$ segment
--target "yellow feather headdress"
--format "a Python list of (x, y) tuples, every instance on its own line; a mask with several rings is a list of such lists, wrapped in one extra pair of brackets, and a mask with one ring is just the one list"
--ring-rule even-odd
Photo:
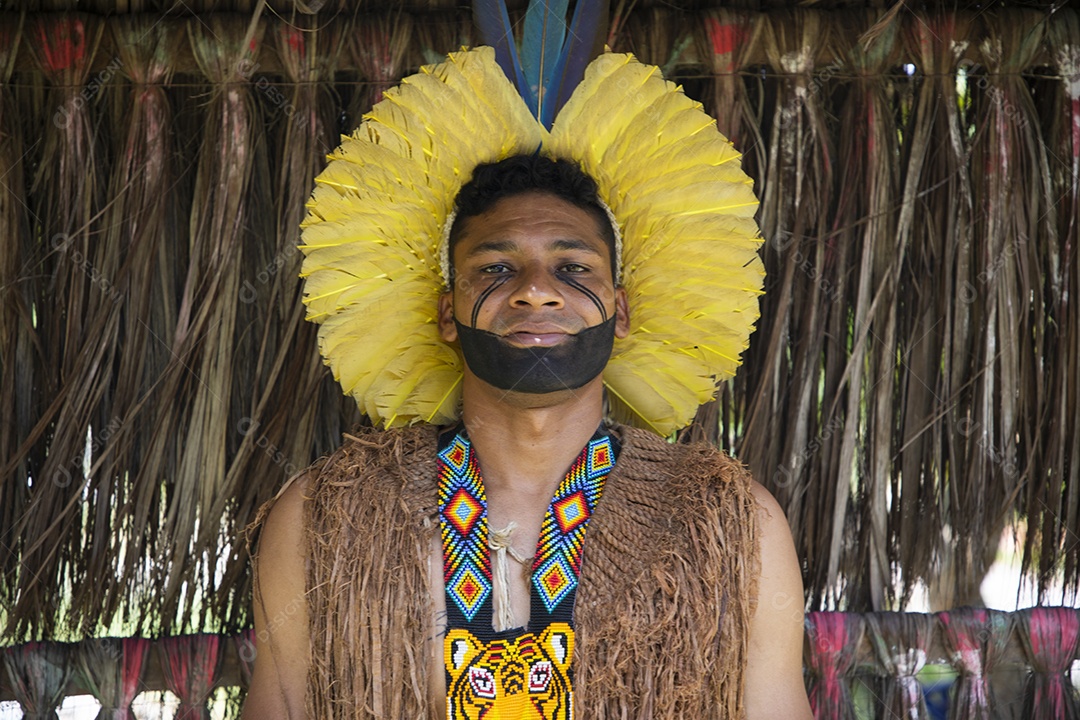
[(534, 118), (497, 63), (491, 47), (453, 53), (441, 64), (426, 67), (384, 94), (351, 137), (345, 137), (316, 182), (302, 234), (304, 297), (309, 320), (319, 323), (319, 348), (336, 378), (373, 422), (390, 427), (422, 422), (446, 425), (458, 417), (463, 363), (458, 350), (439, 338), (436, 302), (445, 285), (440, 268), (440, 241), (455, 198), (475, 166), (539, 149), (544, 155), (575, 160), (598, 182), (600, 198), (609, 206), (623, 233), (622, 278), (630, 307), (631, 333), (616, 343), (603, 377), (614, 414), (620, 419), (665, 435), (689, 423), (699, 405), (712, 399), (719, 381), (733, 374), (757, 317), (765, 270), (756, 252), (761, 241), (753, 217), (758, 203), (733, 147), (716, 129), (714, 120), (653, 66), (641, 64), (630, 55), (607, 53), (594, 60), (549, 131)]

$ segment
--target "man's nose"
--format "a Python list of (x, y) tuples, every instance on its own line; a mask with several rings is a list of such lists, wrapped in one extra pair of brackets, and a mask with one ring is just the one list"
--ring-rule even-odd
[(514, 284), (509, 300), (512, 305), (522, 307), (526, 306), (541, 307), (560, 307), (564, 304), (559, 281), (551, 271), (539, 266), (527, 266), (520, 273)]

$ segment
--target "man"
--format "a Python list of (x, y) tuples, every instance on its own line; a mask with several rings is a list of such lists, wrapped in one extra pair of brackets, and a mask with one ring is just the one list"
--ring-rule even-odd
[(604, 374), (614, 341), (629, 338), (633, 309), (619, 281), (621, 239), (595, 183), (575, 162), (530, 154), (479, 165), (457, 196), (445, 243), (451, 288), (438, 298), (437, 334), (463, 354), (460, 425), (364, 432), (286, 487), (266, 515), (258, 541), (255, 614), (258, 655), (244, 718), (324, 717), (651, 718), (698, 717), (807, 718), (810, 712), (802, 683), (802, 588), (790, 533), (777, 502), (736, 464), (712, 449), (670, 445), (653, 433), (604, 422)]

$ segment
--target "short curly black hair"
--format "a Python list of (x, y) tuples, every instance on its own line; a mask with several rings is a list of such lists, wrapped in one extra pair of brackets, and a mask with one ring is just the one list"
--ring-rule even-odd
[(463, 220), (483, 214), (502, 199), (529, 192), (549, 193), (584, 210), (594, 217), (601, 235), (608, 246), (611, 260), (612, 277), (616, 277), (615, 266), (616, 261), (615, 234), (608, 216), (598, 198), (598, 184), (576, 162), (563, 159), (554, 159), (536, 154), (512, 156), (498, 162), (478, 165), (474, 170), (472, 177), (460, 190), (455, 201), (456, 218), (449, 234), (449, 248), (452, 273), (453, 249), (462, 232)]

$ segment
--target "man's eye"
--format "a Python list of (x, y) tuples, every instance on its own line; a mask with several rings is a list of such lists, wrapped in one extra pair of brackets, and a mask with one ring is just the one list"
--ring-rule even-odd
[(582, 273), (588, 271), (588, 267), (577, 263), (568, 263), (560, 267), (560, 272), (569, 273)]
[(484, 267), (480, 269), (480, 272), (488, 274), (499, 274), (507, 272), (510, 272), (511, 268), (504, 264), (492, 264)]

